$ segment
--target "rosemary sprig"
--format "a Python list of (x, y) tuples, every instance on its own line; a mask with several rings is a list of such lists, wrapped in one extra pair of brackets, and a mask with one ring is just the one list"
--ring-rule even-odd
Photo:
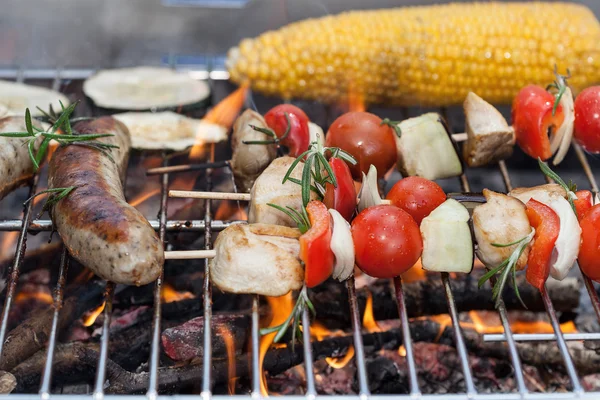
[(302, 213), (293, 208), (289, 206), (283, 207), (272, 203), (268, 203), (268, 205), (284, 213), (290, 217), (297, 225), (298, 229), (303, 233), (307, 232), (311, 226), (308, 216), (304, 207), (302, 209)]
[(561, 177), (557, 174), (544, 162), (538, 157), (538, 164), (542, 172), (549, 178), (553, 180), (565, 190), (567, 194), (567, 198), (574, 212), (577, 216), (576, 208), (574, 202), (577, 198), (575, 192), (577, 189), (577, 187), (572, 181), (568, 186)]
[(291, 121), (288, 113), (284, 113), (286, 120), (287, 125), (286, 130), (282, 136), (278, 138), (273, 130), (265, 128), (260, 127), (250, 124), (248, 125), (254, 130), (263, 133), (273, 138), (272, 140), (264, 140), (246, 141), (242, 141), (242, 143), (251, 145), (256, 144), (262, 145), (269, 144), (274, 144), (279, 145), (282, 141), (288, 137), (291, 130)]
[(290, 325), (293, 325), (292, 347), (295, 343), (296, 335), (301, 340), (302, 338), (300, 326), (301, 326), (301, 319), (305, 308), (308, 308), (313, 315), (313, 317), (316, 313), (314, 306), (308, 297), (306, 285), (302, 287), (295, 305), (287, 319), (281, 324), (273, 327), (265, 328), (260, 330), (261, 335), (265, 335), (276, 332), (273, 342), (276, 343), (282, 339)]
[(46, 211), (61, 200), (65, 198), (79, 186), (69, 186), (71, 187), (57, 188), (47, 189), (39, 192), (28, 198), (23, 204), (26, 205), (30, 202), (35, 198), (41, 195), (50, 194), (47, 198), (40, 212), (38, 217), (42, 215)]
[(559, 74), (557, 69), (557, 65), (555, 63), (554, 69), (554, 73), (556, 77), (555, 81), (551, 84), (549, 84), (546, 88), (547, 91), (551, 91), (555, 96), (555, 100), (552, 111), (552, 116), (554, 116), (561, 99), (568, 85), (567, 80), (571, 78), (571, 74), (568, 68), (567, 71), (567, 75), (563, 75)]
[[(60, 115), (56, 115), (52, 107), (49, 112), (42, 112), (45, 117), (52, 123), (48, 129), (44, 130), (33, 125), (30, 110), (27, 108), (25, 112), (25, 118), (26, 132), (8, 132), (0, 133), (0, 137), (23, 138), (30, 138), (24, 143), (28, 148), (29, 156), (34, 166), (34, 171), (38, 170), (47, 152), (51, 141), (54, 140), (62, 146), (73, 145), (81, 145), (93, 148), (100, 151), (114, 162), (114, 160), (110, 154), (110, 150), (119, 146), (95, 141), (101, 138), (115, 136), (112, 134), (84, 134), (77, 132), (72, 129), (71, 123), (82, 118), (74, 119), (70, 117), (78, 103), (78, 101), (65, 108), (61, 102), (62, 111)], [(40, 138), (42, 139), (36, 151), (36, 145)], [(62, 134), (56, 133), (61, 129), (66, 133)]]
[(401, 128), (399, 127), (399, 123), (402, 121), (395, 121), (388, 119), (390, 118), (384, 118), (379, 126), (386, 125), (392, 128), (395, 132), (398, 137), (401, 137), (402, 131), (401, 133)]
[(526, 248), (533, 238), (536, 230), (532, 228), (532, 231), (526, 236), (514, 242), (507, 244), (491, 244), (496, 247), (508, 247), (514, 245), (518, 245), (508, 258), (503, 261), (500, 265), (490, 270), (479, 279), (478, 286), (480, 288), (495, 275), (499, 275), (493, 287), (492, 293), (496, 308), (499, 306), (502, 293), (510, 275), (512, 275), (512, 281), (516, 296), (524, 307), (527, 308), (520, 295), (516, 279), (516, 268), (518, 260)]

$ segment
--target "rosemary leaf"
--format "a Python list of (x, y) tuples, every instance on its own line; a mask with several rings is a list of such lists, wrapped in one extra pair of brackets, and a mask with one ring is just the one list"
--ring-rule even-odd
[(324, 166), (324, 167), (328, 174), (329, 179), (330, 177), (330, 182), (332, 183), (334, 187), (337, 187), (337, 180), (333, 171), (331, 167), (325, 158), (322, 153), (316, 153), (318, 158), (322, 161), (321, 162)]
[(44, 139), (38, 149), (35, 159), (38, 165), (42, 162), (45, 155), (50, 142), (50, 139), (44, 138)]
[(565, 190), (567, 194), (567, 198), (575, 215), (577, 215), (576, 208), (574, 203), (574, 199), (578, 199), (575, 194), (559, 175), (554, 172), (549, 166), (538, 157), (538, 164), (542, 172), (548, 177), (553, 180)]
[(30, 133), (26, 132), (2, 132), (4, 133), (0, 133), (0, 137), (19, 138), (27, 137), (31, 137), (32, 136)]
[(529, 309), (528, 308), (521, 297), (520, 294), (517, 281), (516, 278), (516, 268), (513, 268), (512, 278), (513, 286), (514, 291), (517, 298), (521, 304), (525, 309)]
[(505, 267), (508, 262), (508, 259), (496, 267), (490, 270), (479, 279), (478, 284), (478, 288), (481, 288), (489, 279), (495, 275), (504, 267)]
[(525, 240), (528, 237), (526, 236), (516, 241), (506, 244), (504, 244), (492, 243), (492, 246), (502, 248), (513, 246), (513, 245), (518, 244)]
[(287, 123), (286, 130), (282, 136), (278, 139), (278, 141), (282, 141), (287, 138), (291, 130), (291, 122), (289, 116), (287, 112), (285, 112), (284, 115)]
[(35, 134), (33, 130), (33, 126), (30, 112), (29, 108), (26, 108), (25, 116), (25, 120), (26, 128), (30, 135), (32, 136), (36, 135)]
[(37, 171), (39, 168), (39, 163), (38, 163), (35, 155), (34, 152), (35, 140), (37, 139), (33, 138), (35, 139), (30, 139), (28, 142), (28, 149), (29, 155), (31, 160), (34, 165), (34, 171)]
[(289, 168), (287, 172), (282, 181), (282, 184), (286, 182), (287, 181), (297, 165), (305, 156), (311, 152), (311, 150), (309, 149), (296, 158)]
[(306, 207), (310, 200), (310, 181), (311, 173), (313, 162), (315, 155), (315, 153), (310, 154), (305, 162), (302, 173), (302, 187), (301, 185), (302, 193), (302, 202), (304, 207)]

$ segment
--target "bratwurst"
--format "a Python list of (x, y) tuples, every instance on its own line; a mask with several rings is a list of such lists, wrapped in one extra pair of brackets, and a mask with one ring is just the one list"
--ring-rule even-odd
[(104, 117), (93, 120), (78, 122), (73, 129), (82, 134), (96, 134), (107, 133), (115, 136), (98, 139), (99, 142), (120, 146), (109, 151), (112, 159), (102, 152), (89, 146), (75, 145), (61, 146), (55, 151), (49, 165), (49, 188), (77, 187), (69, 195), (56, 203), (51, 210), (54, 226), (72, 256), (99, 276), (107, 280), (124, 284), (144, 285), (153, 281), (159, 276), (164, 260), (163, 246), (150, 224), (140, 212), (126, 202), (123, 191), (123, 181), (126, 170), (131, 141), (129, 133), (126, 126), (111, 117)]

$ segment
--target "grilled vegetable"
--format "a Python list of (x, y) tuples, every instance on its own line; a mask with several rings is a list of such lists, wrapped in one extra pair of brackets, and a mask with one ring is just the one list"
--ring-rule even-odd
[(305, 152), (308, 148), (309, 144), (309, 128), (308, 124), (309, 120), (305, 113), (298, 107), (288, 104), (280, 104), (267, 112), (264, 117), (267, 124), (274, 132), (279, 139), (279, 143), (289, 149), (289, 155), (294, 158)]
[(398, 153), (397, 167), (404, 176), (419, 176), (431, 180), (459, 176), (462, 172), (462, 165), (449, 132), (441, 116), (436, 113), (428, 113), (417, 117), (408, 119), (401, 122), (398, 126), (401, 132), (400, 136), (396, 136), (396, 145)]
[(330, 277), (333, 271), (334, 263), (334, 256), (330, 247), (332, 235), (332, 229), (330, 216), (325, 205), (321, 201), (310, 201), (306, 207), (306, 211), (310, 222), (310, 229), (300, 237), (300, 257), (304, 264), (305, 268), (305, 283), (306, 287), (311, 288), (320, 284)]
[(560, 229), (560, 220), (557, 214), (549, 207), (539, 202), (534, 199), (530, 199), (526, 205), (527, 209), (526, 212), (531, 225), (535, 230), (533, 245), (529, 254), (526, 275), (527, 281), (533, 286), (540, 290), (544, 287), (546, 281), (550, 273), (552, 254)]
[(469, 92), (463, 104), (464, 111), (466, 119), (466, 131), (468, 138), (463, 148), (463, 158), (470, 167), (476, 167), (485, 165), (499, 161), (508, 158), (513, 153), (514, 141), (514, 132), (500, 112), (493, 106), (472, 92)]
[(421, 177), (406, 177), (397, 182), (387, 194), (386, 199), (391, 201), (391, 203), (409, 213), (418, 224), (436, 208), (446, 201), (446, 195), (441, 187), (434, 182)]
[(69, 99), (61, 93), (42, 87), (0, 80), (0, 92), (2, 95), (0, 98), (0, 117), (7, 115), (17, 115), (22, 116), (24, 110), (28, 108), (32, 117), (41, 116), (42, 112), (38, 108), (47, 111), (49, 106), (56, 110), (61, 110), (61, 102), (66, 107), (70, 104)]
[(258, 224), (235, 224), (220, 232), (214, 244), (216, 255), (212, 262), (210, 270), (210, 279), (215, 286), (224, 291), (234, 293), (257, 294), (271, 296), (281, 296), (292, 290), (301, 289), (304, 279), (304, 270), (299, 259), (300, 244), (299, 244), (300, 230), (276, 225)]
[(309, 131), (309, 143), (317, 142), (318, 143), (323, 146), (325, 145), (325, 135), (322, 128), (318, 125), (314, 123), (309, 121), (308, 123)]
[[(525, 205), (520, 201), (503, 194), (484, 189), (483, 194), (487, 202), (474, 208), (472, 218), (475, 238), (477, 243), (476, 255), (489, 268), (496, 268), (512, 255), (518, 246), (516, 242), (522, 239), (531, 233), (531, 227), (526, 212)], [(530, 248), (526, 247), (515, 265), (519, 270), (525, 267)], [(496, 246), (510, 243), (516, 243), (510, 246)]]
[(581, 245), (579, 250), (578, 261), (580, 267), (583, 273), (591, 279), (600, 282), (600, 204), (596, 204), (581, 217), (580, 225), (582, 230)]
[(382, 204), (382, 199), (380, 195), (378, 186), (377, 181), (377, 170), (375, 166), (371, 164), (368, 174), (366, 175), (362, 172), (362, 183), (359, 194), (358, 193), (359, 201), (357, 207), (359, 213), (367, 208)]
[(380, 205), (364, 209), (352, 222), (352, 235), (355, 251), (356, 263), (363, 272), (375, 278), (392, 278), (405, 272), (415, 264), (421, 255), (423, 247), (423, 243), (418, 226), (409, 214), (397, 207), (390, 205)]
[(335, 176), (337, 185), (336, 187), (331, 183), (326, 183), (325, 188), (325, 192), (323, 202), (328, 208), (336, 210), (349, 222), (356, 208), (356, 192), (353, 180), (348, 165), (343, 160), (332, 156), (329, 160), (329, 164)]
[(346, 280), (353, 273), (355, 261), (354, 245), (350, 245), (352, 242), (352, 236), (349, 223), (343, 217), (339, 212), (334, 209), (329, 209), (333, 224), (332, 236), (330, 246), (331, 250), (334, 254), (335, 258), (333, 273), (333, 278), (342, 281)]
[(587, 151), (591, 153), (600, 153), (600, 86), (594, 86), (585, 89), (580, 93), (575, 100), (575, 138), (580, 145)]
[(581, 220), (583, 214), (593, 206), (592, 193), (588, 190), (580, 190), (575, 193), (577, 199), (574, 200), (574, 204), (576, 209), (576, 213), (578, 217), (578, 220)]
[(599, 59), (600, 26), (590, 9), (576, 4), (541, 2), (506, 3), (502, 2), (475, 3), (412, 7), (371, 11), (356, 11), (293, 23), (278, 30), (267, 32), (254, 39), (246, 39), (230, 51), (226, 63), (232, 79), (237, 82), (250, 82), (257, 91), (288, 98), (307, 98), (332, 103), (347, 103), (349, 97), (359, 95), (369, 104), (442, 106), (461, 103), (469, 91), (473, 91), (492, 103), (510, 103), (520, 88), (529, 83), (544, 85), (552, 81), (551, 69), (556, 62), (561, 70), (570, 69), (574, 75), (571, 82), (576, 91), (600, 81)]
[(466, 208), (457, 201), (449, 198), (422, 220), (420, 227), (423, 244), (422, 265), (424, 269), (439, 272), (458, 272), (469, 273), (472, 269), (474, 260), (473, 251), (473, 242), (468, 222), (470, 218), (469, 213)]
[(378, 173), (378, 178), (383, 178), (384, 174), (396, 163), (396, 155), (393, 129), (388, 126), (376, 115), (365, 112), (349, 112), (337, 118), (331, 125), (326, 137), (326, 146), (337, 147), (351, 154), (358, 164), (349, 166), (355, 180), (360, 180), (363, 173), (368, 173), (371, 164), (376, 166)]

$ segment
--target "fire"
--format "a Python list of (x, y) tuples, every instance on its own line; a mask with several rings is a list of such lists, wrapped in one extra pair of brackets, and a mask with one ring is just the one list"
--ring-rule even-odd
[[(279, 297), (273, 297), (267, 296), (266, 298), (269, 304), (272, 314), (272, 318), (268, 327), (273, 327), (281, 324), (286, 321), (293, 309), (294, 304), (292, 294), (288, 293), (287, 295)], [(261, 373), (261, 391), (262, 395), (267, 396), (268, 394), (268, 388), (263, 370), (263, 364), (264, 358), (275, 337), (276, 333), (274, 332), (262, 336), (260, 340), (259, 355), (259, 365)]]
[(235, 395), (236, 370), (235, 343), (233, 334), (226, 326), (222, 325), (217, 327), (220, 336), (223, 338), (226, 349), (228, 360), (228, 391), (230, 395)]
[(5, 232), (1, 243), (0, 244), (0, 251), (3, 256), (8, 253), (13, 249), (17, 241), (19, 235), (19, 231), (14, 231), (10, 232)]
[[(473, 329), (482, 334), (500, 334), (504, 332), (501, 322), (497, 314), (492, 312), (480, 311), (470, 311), (469, 316), (473, 324), (461, 324), (462, 326), (469, 325), (468, 327)], [(543, 320), (534, 320), (530, 321), (522, 320), (516, 320), (510, 322), (512, 333), (554, 333), (551, 323)], [(573, 321), (568, 321), (560, 325), (562, 333), (576, 333), (578, 331)]]
[(16, 303), (21, 303), (21, 302), (33, 299), (42, 303), (49, 304), (53, 304), (53, 297), (48, 293), (39, 291), (37, 292), (21, 292), (16, 295), (15, 300)]
[(242, 207), (238, 207), (237, 202), (229, 201), (222, 201), (219, 206), (215, 214), (215, 220), (247, 220), (248, 218), (246, 211)]
[[(334, 331), (329, 330), (325, 326), (320, 323), (316, 321), (312, 323), (310, 328), (311, 332), (311, 336), (315, 338), (320, 341), (327, 337), (334, 337), (345, 336), (344, 332), (340, 330)], [(326, 361), (331, 368), (339, 369), (344, 367), (351, 361), (355, 354), (354, 347), (350, 346), (347, 352), (343, 357), (339, 358), (335, 358), (327, 357)]]
[(400, 345), (400, 347), (398, 349), (398, 354), (403, 357), (406, 357), (406, 349), (404, 345)]
[(92, 326), (95, 322), (97, 318), (104, 310), (106, 302), (103, 302), (99, 307), (89, 312), (82, 322), (83, 326), (88, 327)]
[(130, 206), (136, 207), (138, 206), (147, 200), (157, 195), (161, 192), (161, 188), (157, 188), (150, 190), (142, 193), (130, 201), (129, 202)]
[(164, 303), (167, 303), (179, 301), (187, 299), (191, 299), (195, 298), (195, 295), (187, 291), (178, 291), (173, 288), (169, 283), (163, 282), (161, 290), (161, 298)]
[[(243, 106), (245, 101), (248, 89), (248, 85), (246, 84), (240, 87), (229, 95), (216, 105), (207, 113), (203, 119), (204, 121), (209, 122), (223, 126), (229, 129), (233, 124), (236, 118)], [(196, 161), (201, 160), (203, 153), (203, 141), (197, 140), (190, 152), (189, 160)]]
[(414, 266), (404, 273), (401, 276), (404, 283), (409, 283), (426, 279), (426, 273), (422, 266), (421, 260), (420, 258)]
[(369, 332), (381, 332), (381, 329), (377, 323), (374, 316), (373, 305), (373, 300), (372, 293), (368, 290), (368, 296), (366, 302), (365, 309), (363, 317), (363, 327)]
[(364, 97), (364, 94), (360, 92), (354, 84), (351, 81), (349, 85), (348, 96), (348, 103), (349, 111), (364, 112), (366, 108)]

